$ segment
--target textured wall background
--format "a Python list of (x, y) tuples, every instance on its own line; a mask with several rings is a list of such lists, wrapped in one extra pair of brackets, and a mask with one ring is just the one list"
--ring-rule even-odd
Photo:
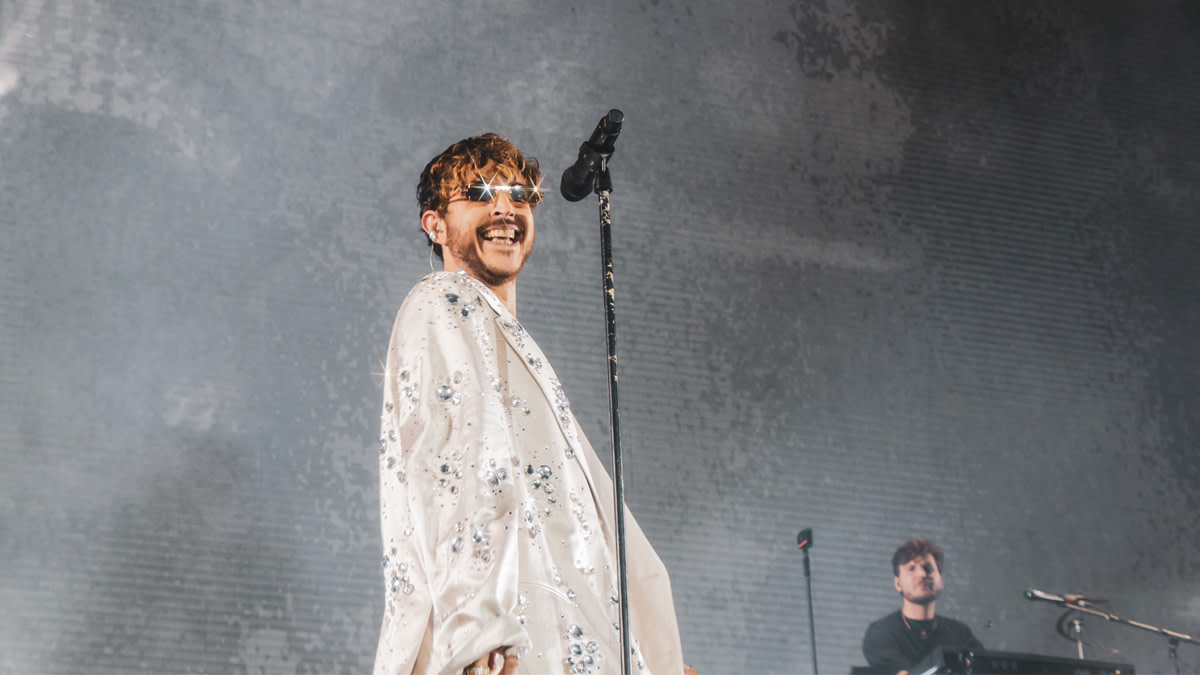
[[(628, 118), (615, 162), (614, 207), (628, 500), (672, 572), (687, 659), (707, 674), (808, 671), (807, 612), (796, 531), (816, 527), (813, 568), (821, 670), (846, 673), (867, 623), (897, 606), (887, 558), (904, 538), (931, 535), (948, 549), (947, 592), (938, 609), (969, 622), (989, 647), (1070, 656), (1073, 645), (1053, 635), (1057, 608), (1024, 600), (1025, 587), (1106, 596), (1111, 611), (1186, 632), (1200, 631), (1200, 468), (1196, 455), (1200, 313), (1200, 10), (1193, 2), (709, 1), (427, 3), (362, 0), (0, 0), (0, 314), (0, 672), (363, 672), (371, 664), (382, 604), (375, 466), (381, 363), (392, 318), (408, 288), (428, 269), (412, 192), (420, 167), (454, 139), (496, 129), (542, 160), (552, 184), (603, 112), (619, 106)], [(522, 281), (520, 315), (555, 365), (594, 444), (606, 445), (607, 406), (595, 208), (552, 199), (538, 210), (539, 249)], [(1089, 622), (1089, 656), (1134, 662), (1142, 672), (1171, 671), (1164, 644), (1150, 634)], [(1200, 670), (1200, 650), (1181, 647), (1183, 670)]]

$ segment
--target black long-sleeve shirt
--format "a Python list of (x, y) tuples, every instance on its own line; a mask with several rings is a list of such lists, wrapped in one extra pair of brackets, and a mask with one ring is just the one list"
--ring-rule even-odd
[(862, 650), (871, 669), (877, 672), (895, 673), (906, 669), (915, 674), (942, 663), (942, 652), (984, 648), (982, 644), (973, 634), (967, 625), (951, 618), (939, 616), (932, 620), (920, 621), (909, 619), (907, 624), (899, 610), (870, 624), (864, 636)]

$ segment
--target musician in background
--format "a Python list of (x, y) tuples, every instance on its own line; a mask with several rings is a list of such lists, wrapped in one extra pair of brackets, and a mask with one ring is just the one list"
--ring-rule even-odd
[(919, 674), (943, 664), (943, 652), (984, 648), (968, 626), (951, 618), (935, 615), (935, 603), (943, 587), (942, 573), (944, 556), (942, 549), (926, 539), (914, 539), (904, 543), (893, 555), (894, 586), (903, 599), (901, 609), (870, 624), (864, 636), (862, 650), (872, 671), (882, 673)]

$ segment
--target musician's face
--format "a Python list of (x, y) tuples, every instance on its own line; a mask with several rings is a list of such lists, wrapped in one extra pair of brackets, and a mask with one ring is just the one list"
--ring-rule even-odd
[(942, 578), (936, 562), (932, 555), (925, 554), (899, 566), (899, 574), (894, 577), (895, 588), (906, 601), (920, 605), (926, 605), (934, 602), (943, 588)]
[[(465, 185), (451, 196), (444, 215), (428, 210), (422, 218), (423, 226), (444, 233), (443, 245), (444, 267), (447, 271), (463, 270), (494, 289), (514, 281), (531, 253), (535, 237), (533, 204), (526, 200), (514, 200), (506, 189), (498, 188), (488, 194), (486, 199), (474, 200), (466, 198)], [(514, 167), (489, 165), (469, 182), (505, 187), (523, 184), (524, 180)]]

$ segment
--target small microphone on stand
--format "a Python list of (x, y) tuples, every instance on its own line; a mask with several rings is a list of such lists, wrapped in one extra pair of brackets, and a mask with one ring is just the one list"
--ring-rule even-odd
[(805, 528), (799, 532), (797, 539), (797, 545), (800, 550), (805, 550), (811, 548), (813, 544), (813, 532), (812, 528)]

